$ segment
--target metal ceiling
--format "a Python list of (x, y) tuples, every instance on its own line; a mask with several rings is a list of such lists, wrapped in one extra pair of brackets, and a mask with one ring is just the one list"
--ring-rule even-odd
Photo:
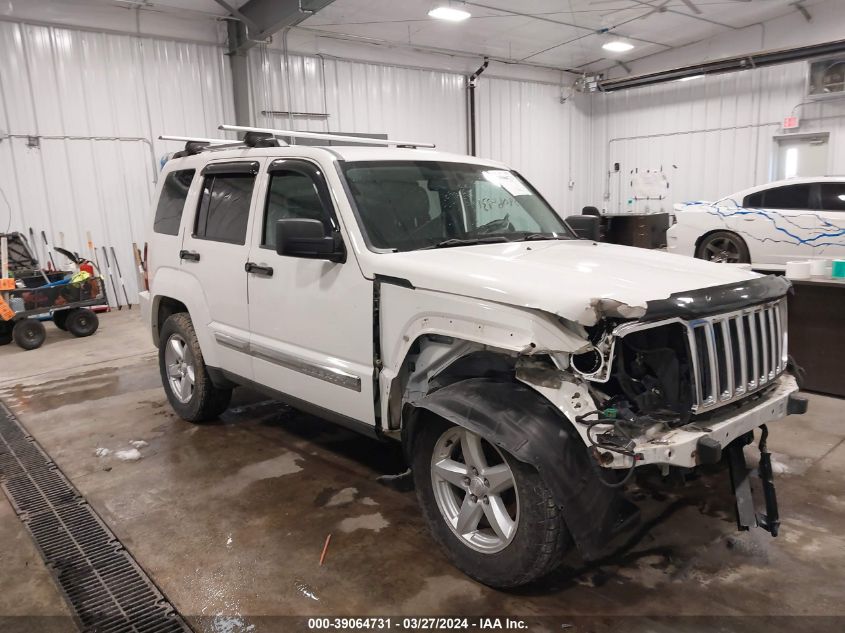
[[(805, 12), (825, 0), (519, 0), (468, 0), (464, 3), (473, 16), (462, 23), (451, 23), (429, 18), (428, 11), (441, 2), (434, 0), (335, 0), (327, 6), (317, 0), (314, 14), (295, 20), (297, 28), (316, 36), (395, 45), (436, 52), (489, 57), (495, 60), (544, 66), (558, 69), (595, 72), (743, 28), (795, 12)], [(258, 21), (255, 8), (283, 5), (308, 7), (312, 0), (123, 0), (100, 0), (126, 6), (181, 11), (221, 18), (233, 16), (245, 22)], [(603, 42), (621, 38), (635, 46), (625, 53), (610, 53), (602, 49)], [(256, 30), (263, 38), (280, 24), (265, 21)]]

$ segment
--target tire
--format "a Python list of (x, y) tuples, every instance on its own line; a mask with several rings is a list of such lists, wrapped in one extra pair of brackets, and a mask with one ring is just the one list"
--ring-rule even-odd
[(13, 340), (13, 324), (10, 322), (4, 321), (0, 323), (0, 346), (6, 345), (10, 344)]
[(53, 312), (53, 322), (56, 327), (61, 330), (65, 331), (67, 330), (66, 323), (68, 317), (71, 310), (61, 310)]
[[(416, 491), (423, 515), (433, 536), (456, 567), (475, 580), (495, 588), (507, 588), (520, 586), (542, 577), (558, 567), (571, 542), (562, 517), (561, 510), (554, 501), (550, 491), (535, 468), (518, 460), (472, 433), (443, 420), (429, 418), (417, 433), (412, 448), (412, 464)], [(480, 445), (483, 464), (476, 475), (469, 471), (470, 483), (455, 484), (455, 480), (461, 480), (466, 463), (462, 448), (467, 442), (476, 448), (468, 452), (478, 455)], [(472, 528), (474, 520), (477, 525), (461, 536), (458, 527), (459, 507), (481, 513), (481, 518), (469, 520), (466, 525)], [(503, 509), (513, 523), (512, 531), (495, 530), (490, 516), (502, 516)], [(493, 494), (497, 483), (504, 481), (504, 467), (509, 469), (513, 488), (503, 488), (499, 494)], [(450, 468), (438, 468), (436, 464), (448, 456)], [(468, 463), (477, 465), (479, 460), (471, 457)], [(453, 481), (448, 481), (441, 475), (445, 471)], [(500, 527), (509, 521), (498, 521)], [(497, 481), (490, 475), (497, 472)]]
[(749, 250), (744, 240), (737, 234), (730, 231), (715, 231), (705, 236), (696, 248), (695, 257), (717, 263), (751, 263)]
[(183, 419), (190, 422), (202, 422), (217, 418), (228, 407), (232, 393), (231, 389), (221, 389), (214, 386), (208, 373), (190, 316), (186, 313), (178, 313), (170, 316), (165, 322), (162, 328), (159, 349), (159, 366), (162, 383), (168, 399), (175, 412)]
[(71, 309), (65, 319), (64, 326), (67, 331), (76, 337), (85, 337), (93, 335), (97, 331), (99, 324), (99, 320), (97, 316), (93, 311), (83, 308)]
[(46, 338), (46, 330), (43, 324), (37, 320), (28, 318), (24, 318), (17, 322), (14, 326), (12, 333), (15, 343), (23, 349), (28, 350), (39, 348), (44, 342)]

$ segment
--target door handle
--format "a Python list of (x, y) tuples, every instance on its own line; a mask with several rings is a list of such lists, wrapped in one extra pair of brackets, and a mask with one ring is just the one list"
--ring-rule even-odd
[(200, 261), (200, 254), (194, 251), (180, 250), (179, 254), (180, 260), (184, 260), (197, 262)]
[(248, 273), (256, 274), (267, 277), (272, 277), (274, 271), (272, 267), (268, 266), (264, 266), (258, 265), (253, 262), (247, 262), (244, 267), (245, 271)]

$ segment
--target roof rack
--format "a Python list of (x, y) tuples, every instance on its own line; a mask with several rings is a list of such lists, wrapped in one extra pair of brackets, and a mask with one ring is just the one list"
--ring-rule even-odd
[(229, 125), (219, 125), (219, 130), (265, 134), (275, 137), (283, 137), (304, 138), (334, 141), (343, 141), (355, 143), (364, 143), (373, 145), (418, 148), (435, 148), (435, 144), (423, 142), (403, 141), (376, 138), (352, 136), (330, 133), (321, 133), (297, 131)]
[(206, 138), (182, 136), (164, 135), (159, 135), (159, 140), (186, 142), (194, 142), (214, 145), (215, 144), (242, 144), (242, 141), (227, 139), (222, 139)]
[(218, 139), (165, 135), (159, 135), (160, 140), (185, 142), (185, 149), (173, 154), (172, 158), (178, 158), (195, 155), (205, 151), (228, 149), (232, 149), (244, 146), (244, 141), (225, 139)]

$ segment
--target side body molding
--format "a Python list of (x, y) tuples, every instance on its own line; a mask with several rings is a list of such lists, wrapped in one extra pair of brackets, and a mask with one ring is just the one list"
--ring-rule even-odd
[(563, 512), (565, 523), (576, 545), (586, 559), (595, 559), (606, 553), (606, 547), (612, 539), (636, 524), (639, 515), (635, 507), (617, 491), (602, 484), (582, 439), (568, 421), (542, 396), (523, 384), (497, 381), (487, 378), (471, 378), (444, 387), (411, 404), (406, 405), (403, 418), (403, 442), (409, 451), (416, 428), (425, 422), (422, 409), (479, 434), (520, 460), (537, 468)]

